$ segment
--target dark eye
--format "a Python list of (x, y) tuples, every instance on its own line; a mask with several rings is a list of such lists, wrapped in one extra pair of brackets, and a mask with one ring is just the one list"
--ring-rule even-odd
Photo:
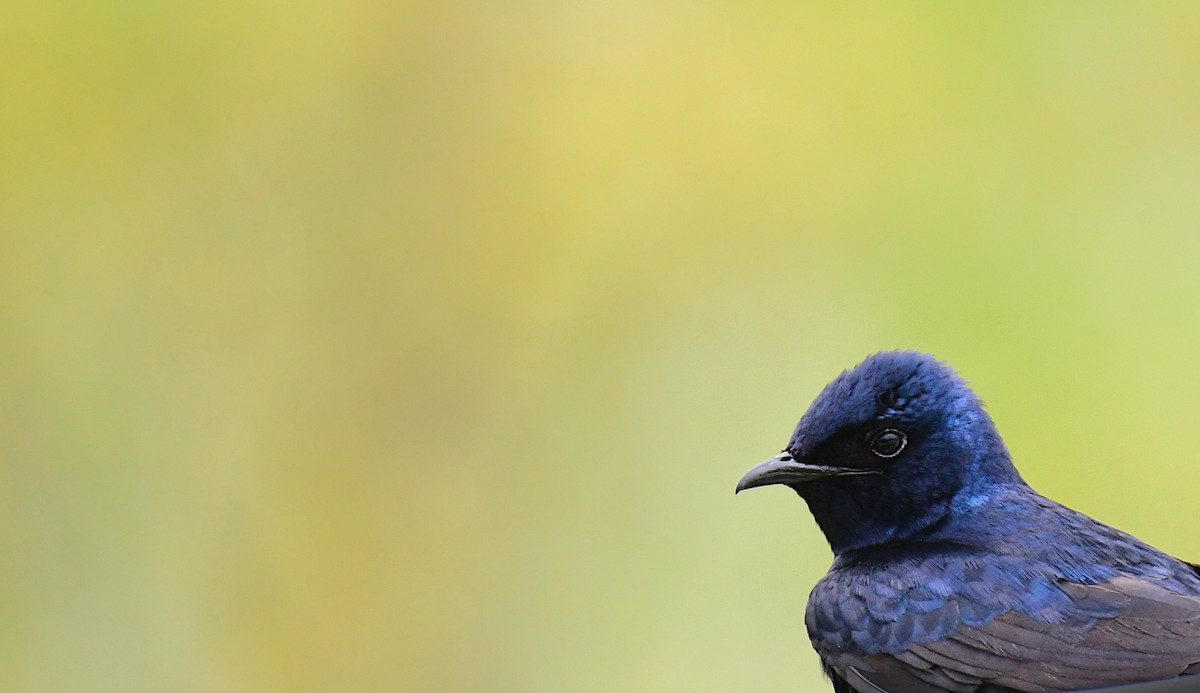
[(885, 429), (874, 434), (870, 440), (870, 446), (873, 453), (878, 456), (884, 458), (888, 458), (895, 457), (906, 447), (907, 439), (904, 433), (895, 429)]

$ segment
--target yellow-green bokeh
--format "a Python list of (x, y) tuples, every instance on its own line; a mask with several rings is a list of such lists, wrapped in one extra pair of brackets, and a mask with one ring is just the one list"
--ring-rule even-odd
[(17, 2), (0, 25), (0, 686), (5, 691), (823, 691), (801, 619), (808, 590), (826, 569), (830, 554), (801, 502), (778, 488), (733, 498), (733, 483), (749, 465), (780, 449), (805, 406), (829, 378), (876, 349), (912, 346), (953, 362), (989, 403), (1026, 477), (1046, 493), (1183, 556), (1200, 558), (1196, 520), (1200, 347), (1200, 11), (1185, 3), (440, 2)]

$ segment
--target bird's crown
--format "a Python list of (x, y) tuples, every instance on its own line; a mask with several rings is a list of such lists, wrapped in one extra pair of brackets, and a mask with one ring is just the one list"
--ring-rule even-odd
[(864, 426), (873, 421), (893, 421), (899, 424), (937, 423), (929, 420), (964, 410), (981, 410), (981, 405), (966, 383), (948, 366), (929, 355), (915, 351), (884, 351), (870, 356), (854, 368), (845, 371), (827, 385), (811, 405), (796, 428), (788, 448), (801, 455), (809, 452), (846, 428)]

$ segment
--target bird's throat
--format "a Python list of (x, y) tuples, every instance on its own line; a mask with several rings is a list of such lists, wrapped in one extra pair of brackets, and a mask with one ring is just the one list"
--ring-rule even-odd
[(858, 492), (854, 485), (840, 484), (823, 484), (819, 482), (796, 489), (808, 506), (814, 518), (824, 534), (835, 556), (839, 556), (846, 552), (924, 538), (937, 532), (950, 515), (949, 499), (932, 500), (918, 505), (875, 497)]

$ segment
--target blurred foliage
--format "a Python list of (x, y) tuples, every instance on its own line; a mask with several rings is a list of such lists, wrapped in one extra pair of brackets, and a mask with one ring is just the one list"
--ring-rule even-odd
[(0, 689), (11, 691), (642, 691), (821, 690), (802, 620), (805, 598), (831, 557), (802, 503), (783, 490), (732, 497), (740, 473), (782, 446), (797, 418), (826, 380), (876, 349), (913, 346), (949, 359), (988, 400), (1025, 475), (1044, 492), (1183, 556), (1200, 557), (1193, 497), (1200, 477), (1189, 431), (1200, 409), (1200, 322), (1200, 11), (1187, 3), (613, 3), (15, 2), (0, 29), (0, 561)]

